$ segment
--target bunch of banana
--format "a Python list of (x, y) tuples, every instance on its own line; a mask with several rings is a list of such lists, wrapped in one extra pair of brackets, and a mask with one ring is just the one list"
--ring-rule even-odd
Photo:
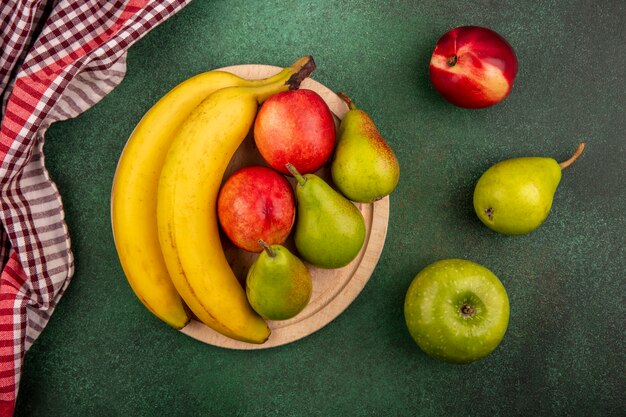
[(226, 72), (212, 71), (195, 76), (177, 86), (155, 104), (145, 115), (132, 134), (121, 156), (114, 179), (112, 194), (112, 221), (115, 243), (122, 266), (131, 287), (143, 304), (158, 317), (175, 328), (183, 328), (190, 319), (189, 308), (199, 320), (224, 335), (243, 341), (262, 343), (270, 335), (266, 323), (250, 308), (244, 292), (226, 261), (219, 238), (215, 204), (224, 171), (234, 153), (247, 134), (254, 120), (259, 104), (275, 93), (296, 88), (316, 67), (311, 57), (304, 57), (274, 76), (263, 80), (247, 80)]

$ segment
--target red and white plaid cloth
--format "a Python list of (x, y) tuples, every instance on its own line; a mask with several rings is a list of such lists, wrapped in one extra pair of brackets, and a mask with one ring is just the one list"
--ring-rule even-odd
[(0, 0), (0, 113), (2, 121), (0, 135), (0, 216), (3, 226), (0, 230), (0, 257), (2, 269), (0, 280), (0, 417), (13, 416), (24, 355), (43, 329), (73, 275), (73, 259), (60, 196), (45, 167), (43, 154), (44, 134), (51, 123), (75, 117), (96, 103), (120, 83), (125, 73), (126, 50), (150, 30), (186, 5), (187, 0)]

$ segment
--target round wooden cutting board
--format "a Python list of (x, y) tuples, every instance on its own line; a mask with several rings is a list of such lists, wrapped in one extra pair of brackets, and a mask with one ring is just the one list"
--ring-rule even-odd
[[(237, 341), (224, 336), (198, 321), (193, 320), (181, 330), (185, 334), (211, 345), (233, 349), (263, 349), (283, 345), (297, 340), (309, 335), (325, 326), (345, 310), (361, 291), (369, 279), (377, 263), (382, 251), (387, 231), (389, 212), (389, 198), (386, 197), (372, 204), (355, 204), (364, 216), (366, 227), (366, 236), (364, 245), (359, 254), (349, 265), (338, 269), (322, 269), (307, 264), (312, 275), (313, 283), (313, 290), (310, 302), (304, 310), (292, 319), (281, 321), (267, 321), (271, 331), (269, 339), (260, 345)], [(256, 148), (252, 137), (248, 137), (236, 152), (224, 176), (224, 181), (238, 168), (251, 165), (266, 165)], [(243, 285), (249, 267), (258, 255), (241, 251), (223, 237), (222, 242), (227, 258), (239, 280)], [(348, 109), (344, 101), (331, 90), (308, 77), (299, 87), (316, 91), (325, 101), (336, 118), (337, 125)], [(268, 77), (279, 72), (282, 68), (265, 65), (240, 65), (220, 69), (250, 79), (258, 79)], [(322, 169), (317, 174), (332, 184), (327, 167)], [(297, 254), (291, 237), (284, 245), (295, 254)]]

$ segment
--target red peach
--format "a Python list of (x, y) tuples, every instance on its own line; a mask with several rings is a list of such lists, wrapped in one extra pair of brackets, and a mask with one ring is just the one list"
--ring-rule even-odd
[(254, 139), (259, 152), (270, 166), (283, 174), (290, 175), (285, 165), (290, 162), (302, 174), (315, 172), (326, 162), (332, 153), (336, 140), (336, 134), (334, 120), (331, 112), (324, 100), (315, 91), (304, 89), (277, 93), (264, 102), (259, 111), (254, 126)]
[(250, 252), (261, 252), (262, 248), (259, 243), (260, 238), (269, 245), (283, 243), (287, 238), (292, 228), (295, 218), (295, 202), (292, 187), (286, 178), (282, 175), (269, 168), (261, 166), (250, 166), (238, 170), (224, 183), (218, 196), (217, 209), (219, 221), (226, 235), (236, 246)]
[(517, 73), (518, 63), (514, 50), (508, 42), (500, 35), (491, 29), (474, 26), (463, 26), (451, 30), (442, 36), (437, 43), (430, 61), (430, 77), (435, 88), (446, 100), (455, 105), (466, 108), (476, 109), (493, 105), (501, 101), (509, 95)]

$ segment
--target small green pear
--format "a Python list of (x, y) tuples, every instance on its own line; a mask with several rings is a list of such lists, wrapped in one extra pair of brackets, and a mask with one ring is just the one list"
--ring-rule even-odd
[(264, 249), (249, 269), (246, 280), (246, 292), (249, 303), (256, 312), (264, 318), (270, 320), (285, 320), (294, 317), (304, 309), (310, 300), (312, 289), (312, 276), (303, 262), (286, 248), (281, 245), (268, 245), (260, 239), (259, 243)]
[(525, 157), (506, 160), (497, 163), (484, 172), (478, 181), (474, 190), (473, 203), (475, 211), (481, 221), (494, 231), (507, 235), (520, 235), (529, 233), (541, 225), (547, 217), (550, 211), (555, 193), (561, 179), (561, 171), (573, 163), (581, 155), (586, 143), (581, 143), (572, 157), (561, 163), (551, 158), (543, 157)]
[(398, 161), (392, 149), (379, 132), (369, 115), (355, 106), (354, 102), (342, 93), (338, 94), (348, 105), (350, 110), (346, 113), (341, 122), (338, 133), (337, 145), (331, 166), (331, 173), (333, 181), (339, 190), (352, 201), (368, 203), (378, 200), (390, 194), (395, 188), (399, 180), (400, 171)]
[(292, 164), (285, 164), (297, 181), (296, 189), (297, 211), (294, 237), (296, 248), (303, 259), (316, 266), (329, 269), (343, 267), (356, 258), (364, 243), (366, 231), (363, 216), (354, 204), (336, 191), (321, 178), (313, 174), (301, 175)]

